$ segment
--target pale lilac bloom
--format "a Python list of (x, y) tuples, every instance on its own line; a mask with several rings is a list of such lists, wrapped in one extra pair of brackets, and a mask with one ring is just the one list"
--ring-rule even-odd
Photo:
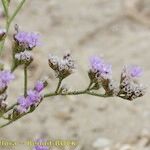
[(134, 77), (140, 77), (142, 75), (143, 71), (141, 67), (137, 66), (131, 66), (130, 71), (131, 76)]
[(44, 89), (44, 85), (43, 81), (37, 81), (36, 85), (35, 83), (35, 88), (34, 89), (38, 92), (40, 92)]
[(125, 66), (123, 69), (123, 75), (125, 76), (129, 76), (134, 78), (135, 77), (140, 77), (142, 75), (143, 71), (141, 67), (135, 65), (131, 65), (129, 66)]
[(15, 36), (15, 38), (20, 44), (24, 44), (28, 46), (28, 47), (32, 49), (33, 47), (34, 49), (34, 47), (39, 45), (39, 34), (31, 32), (25, 32), (21, 31), (23, 32), (18, 32)]
[(38, 102), (40, 102), (40, 101), (42, 97), (39, 93), (40, 92), (38, 92), (34, 90), (29, 90), (27, 93), (28, 96), (27, 96), (29, 100), (32, 104), (34, 104)]
[(18, 98), (18, 100), (19, 108), (18, 108), (20, 112), (26, 112), (30, 106), (34, 105), (35, 104), (39, 103), (42, 97), (39, 93), (40, 92), (38, 92), (34, 90), (30, 90), (27, 92), (27, 96), (26, 97), (22, 96)]
[(92, 71), (95, 72), (100, 71), (102, 68), (103, 63), (104, 63), (103, 59), (100, 58), (96, 56), (94, 56), (90, 58), (90, 63)]
[(100, 77), (101, 76), (105, 78), (109, 78), (111, 76), (112, 72), (112, 66), (109, 64), (105, 63), (103, 59), (99, 57), (95, 56), (94, 56), (90, 58), (91, 71), (95, 73), (98, 73)]
[(9, 71), (5, 70), (1, 71), (0, 72), (0, 88), (6, 88), (4, 87), (8, 86), (9, 83), (15, 78), (13, 74)]
[(20, 96), (18, 99), (19, 109), (18, 107), (19, 112), (26, 112), (28, 108), (29, 108), (31, 104), (30, 100), (26, 97), (26, 99), (24, 96)]

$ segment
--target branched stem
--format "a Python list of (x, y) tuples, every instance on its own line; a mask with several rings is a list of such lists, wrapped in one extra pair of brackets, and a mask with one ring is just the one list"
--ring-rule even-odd
[[(95, 96), (102, 97), (110, 97), (104, 94), (98, 94), (94, 92), (91, 92), (88, 88), (85, 90), (75, 91), (71, 91), (66, 93), (62, 93), (58, 92), (59, 88), (61, 84), (62, 80), (60, 80), (58, 86), (57, 85), (57, 90), (53, 93), (49, 93), (44, 95), (43, 98), (46, 98), (56, 96), (65, 96), (69, 95), (67, 96), (72, 95), (83, 95), (83, 94)], [(32, 112), (31, 109), (29, 112), (25, 113), (18, 118), (14, 120), (10, 120), (10, 121), (1, 126), (0, 127), (1, 128), (2, 128), (16, 121), (26, 115)], [(15, 104), (9, 107), (6, 112), (10, 111), (11, 110), (16, 106), (18, 105), (16, 102)]]
[(10, 17), (9, 21), (10, 25), (11, 23), (14, 19), (24, 4), (26, 0), (22, 0), (18, 6), (17, 7), (12, 16)]
[(2, 51), (4, 47), (5, 41), (9, 31), (10, 26), (12, 22), (15, 18), (18, 13), (22, 7), (26, 0), (22, 0), (19, 4), (14, 12), (11, 17), (9, 17), (8, 8), (7, 4), (6, 4), (5, 0), (2, 0), (2, 2), (5, 14), (6, 18), (6, 28), (5, 26), (6, 30), (6, 35), (3, 40), (0, 44), (0, 56), (2, 53)]
[(59, 80), (55, 93), (58, 93), (63, 79), (61, 78), (59, 78)]

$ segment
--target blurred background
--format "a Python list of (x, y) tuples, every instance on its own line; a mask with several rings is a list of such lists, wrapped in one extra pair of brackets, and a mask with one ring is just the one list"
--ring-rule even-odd
[[(31, 88), (36, 81), (44, 76), (50, 76), (48, 91), (56, 88), (57, 79), (55, 77), (53, 71), (49, 68), (47, 59), (49, 53), (55, 54), (61, 56), (67, 52), (70, 52), (76, 61), (77, 69), (74, 74), (63, 82), (71, 89), (82, 89), (88, 86), (89, 81), (87, 73), (89, 65), (88, 60), (90, 56), (97, 55), (104, 57), (113, 67), (113, 75), (114, 79), (118, 80), (120, 75), (121, 70), (124, 64), (135, 64), (141, 66), (144, 70), (144, 74), (141, 80), (142, 83), (149, 87), (150, 69), (150, 0), (60, 0), (35, 0), (27, 1), (13, 23), (13, 25), (18, 24), (21, 30), (38, 32), (41, 36), (41, 44), (38, 48), (34, 49), (34, 61), (29, 71), (29, 88)], [(79, 144), (76, 150), (150, 150), (150, 103), (149, 98), (150, 94), (148, 90), (145, 96), (140, 98), (133, 102), (123, 100), (119, 98), (100, 98), (88, 96), (77, 96), (55, 97), (46, 99), (38, 108), (35, 112), (23, 118), (11, 125), (0, 130), (0, 139), (20, 141), (25, 141), (29, 139), (33, 140), (41, 136), (47, 139), (62, 139), (77, 140)], [(23, 94), (23, 76), (22, 67), (15, 72), (16, 79), (9, 89), (9, 103), (15, 102), (18, 96)], [(14, 30), (12, 25), (9, 37), (5, 46), (5, 52), (2, 58), (6, 64), (6, 68), (9, 68), (11, 61), (11, 55), (12, 37)], [(13, 11), (20, 0), (13, 0), (11, 3), (11, 11)], [(29, 146), (19, 145), (14, 150), (28, 150)], [(2, 28), (5, 20), (1, 15), (0, 22)], [(0, 10), (2, 14), (2, 5), (0, 5)], [(69, 147), (69, 150), (74, 149)], [(2, 150), (6, 148), (1, 147)]]

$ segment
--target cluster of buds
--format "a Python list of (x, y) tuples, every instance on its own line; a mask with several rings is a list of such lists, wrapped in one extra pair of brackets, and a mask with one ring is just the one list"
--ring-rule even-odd
[(43, 97), (42, 97), (41, 93), (43, 89), (47, 86), (47, 82), (45, 81), (37, 81), (33, 90), (30, 90), (28, 91), (26, 96), (22, 96), (18, 98), (18, 102), (19, 106), (18, 107), (18, 111), (21, 113), (27, 112), (32, 106), (32, 109), (36, 107), (41, 101)]
[(137, 79), (139, 77), (142, 75), (142, 69), (140, 67), (136, 66), (125, 66), (123, 69), (121, 76), (120, 84), (120, 88), (119, 95), (120, 95), (124, 98), (130, 100), (132, 100), (139, 97), (143, 96), (145, 93), (145, 87), (138, 82)]
[(88, 74), (91, 81), (91, 83), (95, 84), (94, 87), (94, 89), (99, 89), (102, 85), (103, 87), (104, 88), (107, 95), (113, 95), (117, 93), (117, 88), (112, 79), (112, 66), (104, 61), (101, 57), (94, 56), (90, 58), (90, 69)]
[(19, 65), (25, 64), (23, 65), (28, 66), (33, 60), (33, 59), (32, 55), (31, 50), (33, 50), (33, 48), (39, 45), (39, 34), (31, 32), (29, 32), (19, 31), (18, 27), (16, 27), (16, 34), (14, 36), (14, 41), (15, 41), (13, 49), (13, 59), (15, 60), (13, 60), (15, 64), (14, 65), (16, 68)]
[(7, 106), (7, 100), (6, 102), (7, 96), (6, 91), (9, 84), (15, 77), (14, 76), (10, 71), (4, 70), (3, 71), (3, 66), (0, 71), (0, 112), (1, 116), (6, 110)]
[[(105, 92), (106, 95), (111, 96), (113, 95), (121, 97), (128, 100), (132, 100), (139, 97), (143, 96), (145, 92), (145, 87), (144, 87), (140, 84), (138, 82), (136, 78), (142, 75), (142, 70), (140, 67), (136, 66), (125, 66), (123, 69), (121, 76), (120, 84), (115, 82), (112, 78), (112, 74), (111, 65), (106, 63), (105, 62), (103, 59), (96, 56), (97, 57), (92, 57), (90, 60), (90, 64), (89, 77), (92, 83), (93, 83), (98, 87), (102, 86), (104, 88)], [(100, 86), (97, 86), (98, 85)]]
[(32, 89), (28, 91), (27, 90), (27, 95), (22, 96), (18, 97), (18, 104), (17, 108), (15, 108), (13, 109), (13, 113), (9, 114), (9, 118), (10, 120), (18, 118), (21, 115), (30, 111), (33, 112), (31, 111), (35, 110), (35, 108), (39, 105), (43, 98), (42, 93), (41, 93), (46, 86), (47, 86), (47, 82), (45, 81), (37, 81), (35, 85), (34, 89)]
[(33, 58), (32, 53), (26, 50), (25, 51), (18, 53), (15, 54), (16, 64), (25, 64), (27, 67), (33, 60)]
[(0, 27), (0, 40), (1, 42), (4, 38), (6, 34), (6, 29), (1, 29)]
[(7, 99), (7, 95), (6, 92), (0, 95), (0, 114), (4, 114), (2, 113), (5, 112), (8, 104), (6, 100)]
[(4, 93), (6, 90), (9, 83), (14, 79), (14, 75), (9, 71), (5, 70), (1, 70), (0, 73), (0, 95)]
[(50, 54), (49, 55), (49, 60), (48, 58), (49, 64), (49, 66), (55, 71), (56, 75), (59, 79), (63, 79), (67, 77), (71, 74), (72, 74), (75, 67), (74, 61), (71, 56), (70, 54), (64, 55), (63, 58), (60, 58), (56, 56), (54, 56)]

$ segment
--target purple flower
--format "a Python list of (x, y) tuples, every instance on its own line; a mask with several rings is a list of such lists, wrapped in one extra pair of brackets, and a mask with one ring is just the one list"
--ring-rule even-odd
[(98, 75), (104, 78), (109, 78), (111, 76), (112, 72), (112, 66), (109, 64), (105, 63), (103, 59), (99, 57), (95, 56), (94, 56), (90, 58), (91, 71), (95, 73), (96, 73), (100, 74)]
[(42, 98), (43, 97), (39, 94), (40, 93), (34, 90), (29, 90), (27, 93), (27, 97), (22, 96), (18, 98), (19, 109), (18, 107), (19, 112), (27, 112), (28, 108), (32, 105), (38, 104)]
[(19, 108), (19, 112), (26, 112), (28, 108), (29, 108), (31, 104), (30, 100), (26, 97), (26, 99), (24, 96), (20, 96), (18, 99)]
[(125, 66), (123, 69), (123, 75), (125, 76), (129, 76), (134, 78), (135, 77), (140, 77), (142, 75), (143, 71), (141, 67), (135, 65), (131, 65), (129, 66)]
[(34, 89), (38, 92), (40, 92), (44, 89), (44, 85), (43, 81), (37, 81), (36, 85), (35, 83), (35, 88)]
[(0, 88), (3, 88), (7, 87), (11, 80), (12, 81), (14, 79), (14, 75), (9, 71), (3, 70), (4, 71), (0, 71)]
[(42, 97), (39, 93), (40, 92), (38, 92), (34, 90), (29, 90), (27, 93), (28, 96), (27, 97), (32, 104), (34, 104), (40, 101)]
[(49, 147), (43, 144), (47, 142), (46, 141), (42, 139), (39, 139), (36, 141), (37, 145), (32, 149), (35, 150), (49, 150)]
[(19, 44), (23, 45), (22, 44), (27, 46), (27, 47), (31, 49), (38, 45), (39, 45), (39, 34), (31, 32), (25, 32), (21, 31), (23, 32), (18, 32), (15, 36), (15, 41), (16, 39), (18, 43), (19, 41)]

